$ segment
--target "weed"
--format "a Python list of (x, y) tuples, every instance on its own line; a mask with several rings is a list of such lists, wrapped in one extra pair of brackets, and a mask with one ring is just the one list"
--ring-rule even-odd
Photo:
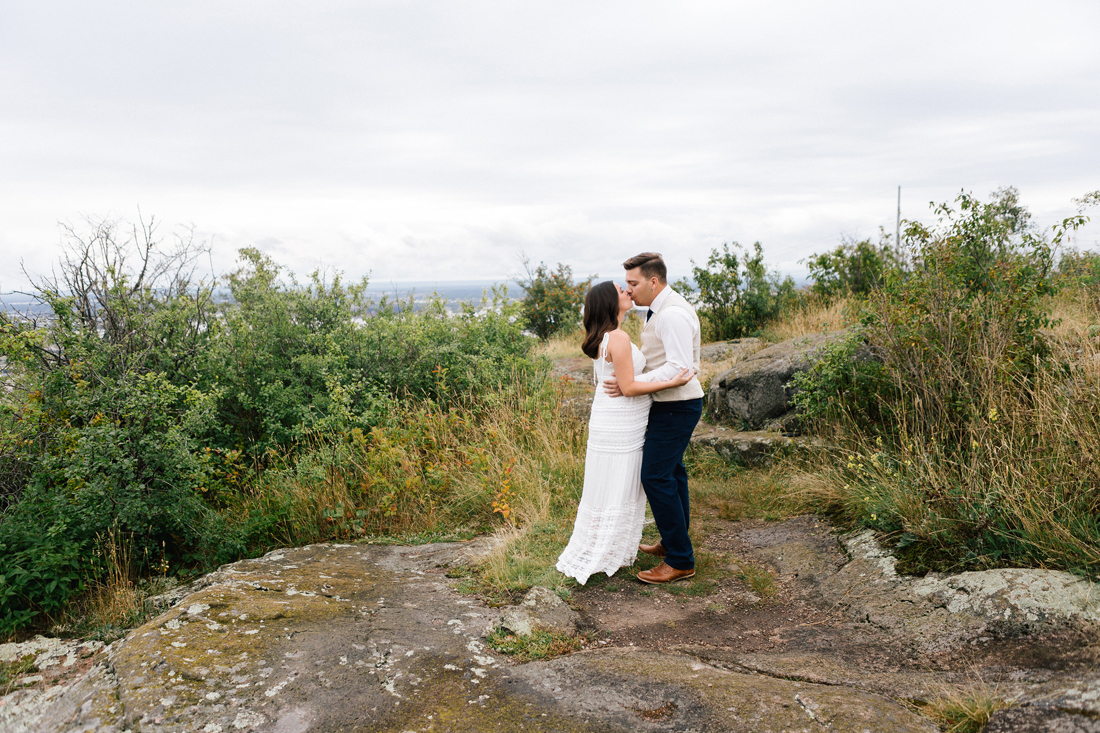
[(583, 647), (583, 638), (542, 629), (534, 629), (530, 635), (521, 636), (501, 628), (493, 630), (486, 638), (488, 645), (497, 651), (511, 656), (520, 662), (549, 659), (571, 653)]
[(768, 599), (775, 595), (777, 591), (774, 574), (766, 568), (746, 563), (741, 565), (736, 577), (745, 583), (762, 599)]
[(966, 689), (946, 690), (929, 700), (919, 708), (920, 712), (936, 721), (946, 733), (980, 733), (994, 712), (1010, 705), (992, 689), (982, 684)]
[(0, 661), (0, 697), (6, 695), (13, 689), (18, 678), (24, 675), (38, 671), (34, 663), (35, 657), (32, 653), (10, 661)]
[(671, 717), (678, 708), (677, 704), (671, 701), (669, 701), (655, 708), (642, 708), (635, 706), (632, 709), (644, 719), (650, 721), (662, 721)]

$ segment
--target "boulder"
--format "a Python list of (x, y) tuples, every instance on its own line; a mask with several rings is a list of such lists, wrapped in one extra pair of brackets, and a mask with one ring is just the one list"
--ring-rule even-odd
[(501, 620), (502, 627), (520, 636), (529, 636), (536, 628), (573, 636), (576, 632), (578, 615), (557, 594), (541, 586), (535, 586), (526, 595), (521, 604), (506, 611)]
[(700, 362), (706, 363), (730, 360), (742, 360), (766, 347), (766, 342), (758, 338), (743, 338), (724, 341), (718, 341), (702, 345), (700, 352)]
[(711, 422), (722, 422), (747, 430), (758, 430), (770, 426), (785, 430), (793, 427), (789, 419), (783, 419), (791, 413), (790, 399), (794, 392), (789, 383), (795, 374), (810, 369), (826, 346), (838, 341), (847, 335), (849, 331), (841, 330), (796, 338), (764, 349), (736, 364), (729, 370), (712, 379), (706, 399), (706, 410)]

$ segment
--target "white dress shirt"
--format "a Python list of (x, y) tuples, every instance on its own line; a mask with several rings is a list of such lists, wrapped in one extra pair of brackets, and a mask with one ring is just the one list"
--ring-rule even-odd
[[(683, 369), (694, 368), (693, 344), (696, 327), (689, 315), (682, 308), (674, 307), (654, 314), (645, 326), (652, 328), (664, 347), (666, 358), (665, 364), (653, 371), (636, 376), (636, 380), (648, 382), (669, 380), (678, 375)], [(651, 303), (650, 310), (659, 311), (661, 305), (668, 296), (669, 286), (666, 285)]]

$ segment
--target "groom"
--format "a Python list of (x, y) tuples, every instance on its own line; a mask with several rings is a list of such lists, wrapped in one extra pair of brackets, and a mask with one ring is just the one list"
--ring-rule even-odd
[[(645, 583), (656, 584), (673, 582), (695, 576), (693, 550), (688, 534), (690, 511), (687, 473), (683, 463), (683, 455), (701, 415), (703, 390), (695, 376), (686, 384), (654, 393), (643, 450), (641, 481), (662, 540), (654, 545), (639, 545), (642, 552), (663, 558), (663, 562), (651, 570), (639, 572), (637, 577)], [(667, 285), (667, 268), (659, 253), (645, 252), (623, 262), (628, 294), (637, 306), (648, 306), (647, 320), (641, 332), (641, 350), (646, 359), (644, 373), (636, 378), (641, 381), (667, 380), (689, 367), (698, 374), (700, 362), (700, 327), (698, 318), (691, 304)], [(622, 396), (617, 384), (611, 377), (605, 383), (605, 391), (612, 396)]]

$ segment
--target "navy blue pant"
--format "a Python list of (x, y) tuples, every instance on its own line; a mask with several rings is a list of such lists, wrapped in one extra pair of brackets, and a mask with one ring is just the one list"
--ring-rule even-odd
[(702, 413), (702, 398), (687, 400), (652, 403), (644, 445), (641, 472), (641, 481), (667, 554), (665, 561), (671, 567), (682, 570), (695, 568), (693, 550), (688, 534), (690, 519), (690, 504), (687, 472), (683, 462), (683, 455)]

